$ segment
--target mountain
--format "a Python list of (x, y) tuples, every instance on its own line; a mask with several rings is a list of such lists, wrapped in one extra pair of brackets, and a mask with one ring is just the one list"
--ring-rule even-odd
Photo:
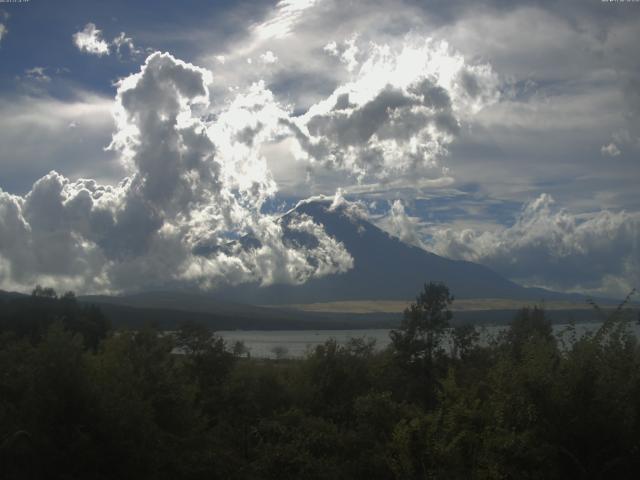
[[(213, 293), (215, 298), (244, 303), (259, 304), (283, 304), (306, 303), (352, 300), (412, 300), (425, 282), (440, 281), (445, 283), (456, 298), (501, 298), (531, 300), (581, 299), (580, 296), (562, 294), (541, 289), (525, 288), (503, 277), (487, 267), (467, 261), (451, 260), (408, 244), (390, 235), (362, 217), (353, 213), (347, 205), (331, 208), (330, 201), (316, 200), (301, 203), (281, 218), (285, 231), (285, 240), (297, 243), (313, 240), (301, 238), (299, 233), (286, 229), (288, 224), (295, 215), (307, 214), (325, 228), (326, 232), (344, 245), (354, 259), (354, 267), (345, 273), (313, 279), (302, 285), (272, 285), (264, 288), (256, 284), (246, 284), (223, 288)], [(244, 244), (256, 243), (251, 239), (244, 239)]]
[[(522, 287), (484, 266), (470, 262), (448, 259), (400, 241), (357, 214), (347, 205), (332, 208), (329, 201), (308, 201), (300, 204), (281, 218), (286, 242), (313, 247), (316, 238), (287, 227), (297, 215), (309, 215), (317, 223), (323, 225), (327, 233), (342, 243), (354, 259), (354, 267), (347, 272), (310, 280), (302, 285), (275, 285), (260, 287), (257, 283), (225, 287), (210, 293), (181, 291), (152, 291), (113, 296), (80, 296), (78, 301), (99, 305), (115, 326), (135, 327), (149, 323), (171, 329), (184, 320), (191, 320), (206, 324), (215, 329), (326, 329), (387, 327), (396, 325), (402, 309), (396, 312), (355, 313), (299, 310), (284, 307), (288, 305), (343, 301), (397, 300), (412, 301), (427, 281), (443, 281), (457, 299), (507, 299), (526, 302), (569, 300), (584, 303), (584, 297)], [(510, 320), (516, 310), (496, 306), (495, 311), (456, 311), (457, 321), (476, 323), (488, 321), (502, 323)], [(569, 310), (559, 310), (553, 314), (565, 322), (567, 317), (592, 319), (589, 312)], [(256, 238), (245, 237), (238, 240), (243, 248), (255, 248), (259, 243)], [(0, 291), (0, 303), (23, 295)], [(280, 304), (280, 308), (258, 306)]]

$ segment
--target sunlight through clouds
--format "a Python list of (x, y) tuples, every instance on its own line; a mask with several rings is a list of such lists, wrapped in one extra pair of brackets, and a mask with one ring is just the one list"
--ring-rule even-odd
[[(158, 27), (154, 15), (126, 18), (120, 14), (131, 9), (116, 4), (108, 16), (84, 7), (40, 33), (53, 45), (46, 53), (21, 46), (21, 19), (0, 12), (0, 52), (3, 56), (0, 132), (3, 189), (0, 202), (0, 223), (13, 231), (0, 231), (0, 288), (56, 280), (74, 290), (117, 291), (161, 285), (214, 288), (224, 283), (295, 284), (351, 269), (350, 252), (307, 217), (280, 219), (294, 203), (308, 196), (340, 194), (355, 202), (377, 202), (370, 218), (405, 242), (450, 257), (482, 263), (521, 283), (568, 290), (619, 292), (637, 282), (637, 173), (640, 62), (633, 57), (637, 19), (632, 12), (597, 5), (583, 6), (575, 17), (574, 6), (525, 1), (505, 7), (504, 2), (340, 2), (336, 0), (283, 0), (271, 2), (225, 2), (195, 9), (167, 6), (172, 23)], [(303, 246), (289, 240), (297, 236), (316, 239)], [(41, 11), (30, 5), (24, 17)]]
[(409, 36), (398, 50), (386, 45), (370, 44), (352, 81), (340, 86), (326, 99), (314, 105), (303, 116), (292, 118), (289, 122), (298, 142), (301, 160), (313, 161), (349, 172), (361, 183), (377, 179), (396, 179), (400, 176), (437, 175), (439, 160), (447, 155), (447, 147), (457, 135), (461, 125), (467, 118), (498, 99), (498, 79), (489, 65), (470, 65), (445, 42)]
[[(115, 111), (116, 129), (110, 149), (118, 152), (130, 175), (115, 186), (106, 186), (87, 179), (72, 181), (53, 171), (36, 182), (24, 198), (0, 192), (0, 223), (3, 227), (0, 242), (3, 260), (1, 285), (28, 285), (59, 277), (59, 284), (78, 291), (120, 291), (180, 282), (208, 288), (221, 284), (255, 282), (265, 285), (273, 283), (303, 283), (313, 277), (343, 272), (351, 268), (353, 261), (343, 245), (326, 234), (322, 226), (303, 216), (292, 216), (284, 226), (276, 216), (261, 214), (261, 207), (276, 191), (263, 158), (258, 157), (253, 144), (258, 142), (264, 125), (281, 113), (269, 111), (270, 94), (259, 85), (230, 105), (230, 114), (221, 117), (218, 127), (209, 128), (192, 112), (197, 106), (209, 104), (207, 85), (212, 81), (210, 72), (175, 58), (169, 54), (153, 53), (139, 71), (118, 83)], [(285, 240), (286, 231), (301, 231), (316, 239), (314, 245), (297, 246)], [(235, 240), (247, 238), (254, 247), (248, 249)]]
[(254, 31), (258, 40), (262, 41), (275, 38), (280, 39), (284, 38), (291, 34), (292, 29), (305, 10), (313, 6), (318, 0), (280, 0), (276, 6), (276, 14), (268, 20), (256, 26)]

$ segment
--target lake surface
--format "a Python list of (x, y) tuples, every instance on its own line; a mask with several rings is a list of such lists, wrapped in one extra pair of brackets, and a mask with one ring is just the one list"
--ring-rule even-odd
[[(353, 330), (294, 330), (272, 331), (249, 331), (237, 330), (216, 332), (230, 345), (237, 341), (242, 341), (248, 349), (253, 358), (275, 358), (279, 355), (288, 358), (302, 358), (317, 346), (332, 338), (340, 344), (344, 344), (351, 338), (375, 339), (375, 349), (382, 350), (390, 344), (389, 329), (355, 329)], [(486, 326), (479, 327), (481, 343), (487, 343), (508, 327), (504, 326)], [(586, 332), (594, 332), (602, 323), (582, 323), (575, 325), (576, 333), (579, 337)], [(569, 325), (563, 324), (553, 325), (553, 330), (557, 337), (561, 337)], [(634, 322), (631, 326), (636, 336), (640, 337), (640, 325)], [(451, 345), (445, 344), (446, 349)]]

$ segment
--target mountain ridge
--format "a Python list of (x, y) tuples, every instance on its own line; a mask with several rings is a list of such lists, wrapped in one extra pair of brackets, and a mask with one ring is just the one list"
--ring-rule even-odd
[(412, 300), (425, 283), (432, 281), (443, 282), (448, 286), (453, 295), (459, 298), (504, 298), (535, 301), (548, 300), (583, 300), (584, 296), (576, 294), (566, 294), (538, 288), (527, 288), (507, 279), (485, 266), (468, 261), (447, 259), (415, 246), (405, 243), (349, 210), (347, 204), (333, 206), (330, 200), (315, 199), (301, 202), (282, 216), (281, 221), (285, 230), (285, 239), (298, 243), (302, 240), (286, 228), (288, 223), (298, 215), (307, 215), (323, 226), (327, 234), (343, 244), (354, 260), (354, 267), (346, 272), (308, 280), (305, 284), (299, 285), (276, 284), (267, 286), (252, 283), (233, 286), (224, 286), (213, 292), (212, 296), (220, 300), (244, 303), (278, 305), (356, 300)]

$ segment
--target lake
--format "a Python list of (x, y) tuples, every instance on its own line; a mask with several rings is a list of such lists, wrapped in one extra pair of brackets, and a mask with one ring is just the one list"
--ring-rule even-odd
[[(351, 338), (359, 338), (372, 339), (376, 341), (376, 349), (384, 349), (390, 342), (389, 329), (356, 329), (352, 330), (292, 330), (270, 331), (251, 331), (237, 330), (216, 332), (230, 345), (237, 341), (242, 341), (248, 349), (253, 358), (276, 358), (276, 352), (287, 358), (303, 358), (308, 351), (312, 350), (317, 346), (332, 338), (340, 344), (344, 344)], [(508, 327), (502, 325), (480, 327), (480, 341), (486, 343)], [(577, 335), (582, 335), (586, 332), (595, 331), (602, 323), (581, 323), (575, 325)], [(568, 324), (558, 324), (553, 326), (554, 333), (559, 337), (567, 328)], [(633, 323), (632, 328), (636, 336), (640, 337), (640, 325)], [(444, 346), (449, 349), (449, 344)]]

